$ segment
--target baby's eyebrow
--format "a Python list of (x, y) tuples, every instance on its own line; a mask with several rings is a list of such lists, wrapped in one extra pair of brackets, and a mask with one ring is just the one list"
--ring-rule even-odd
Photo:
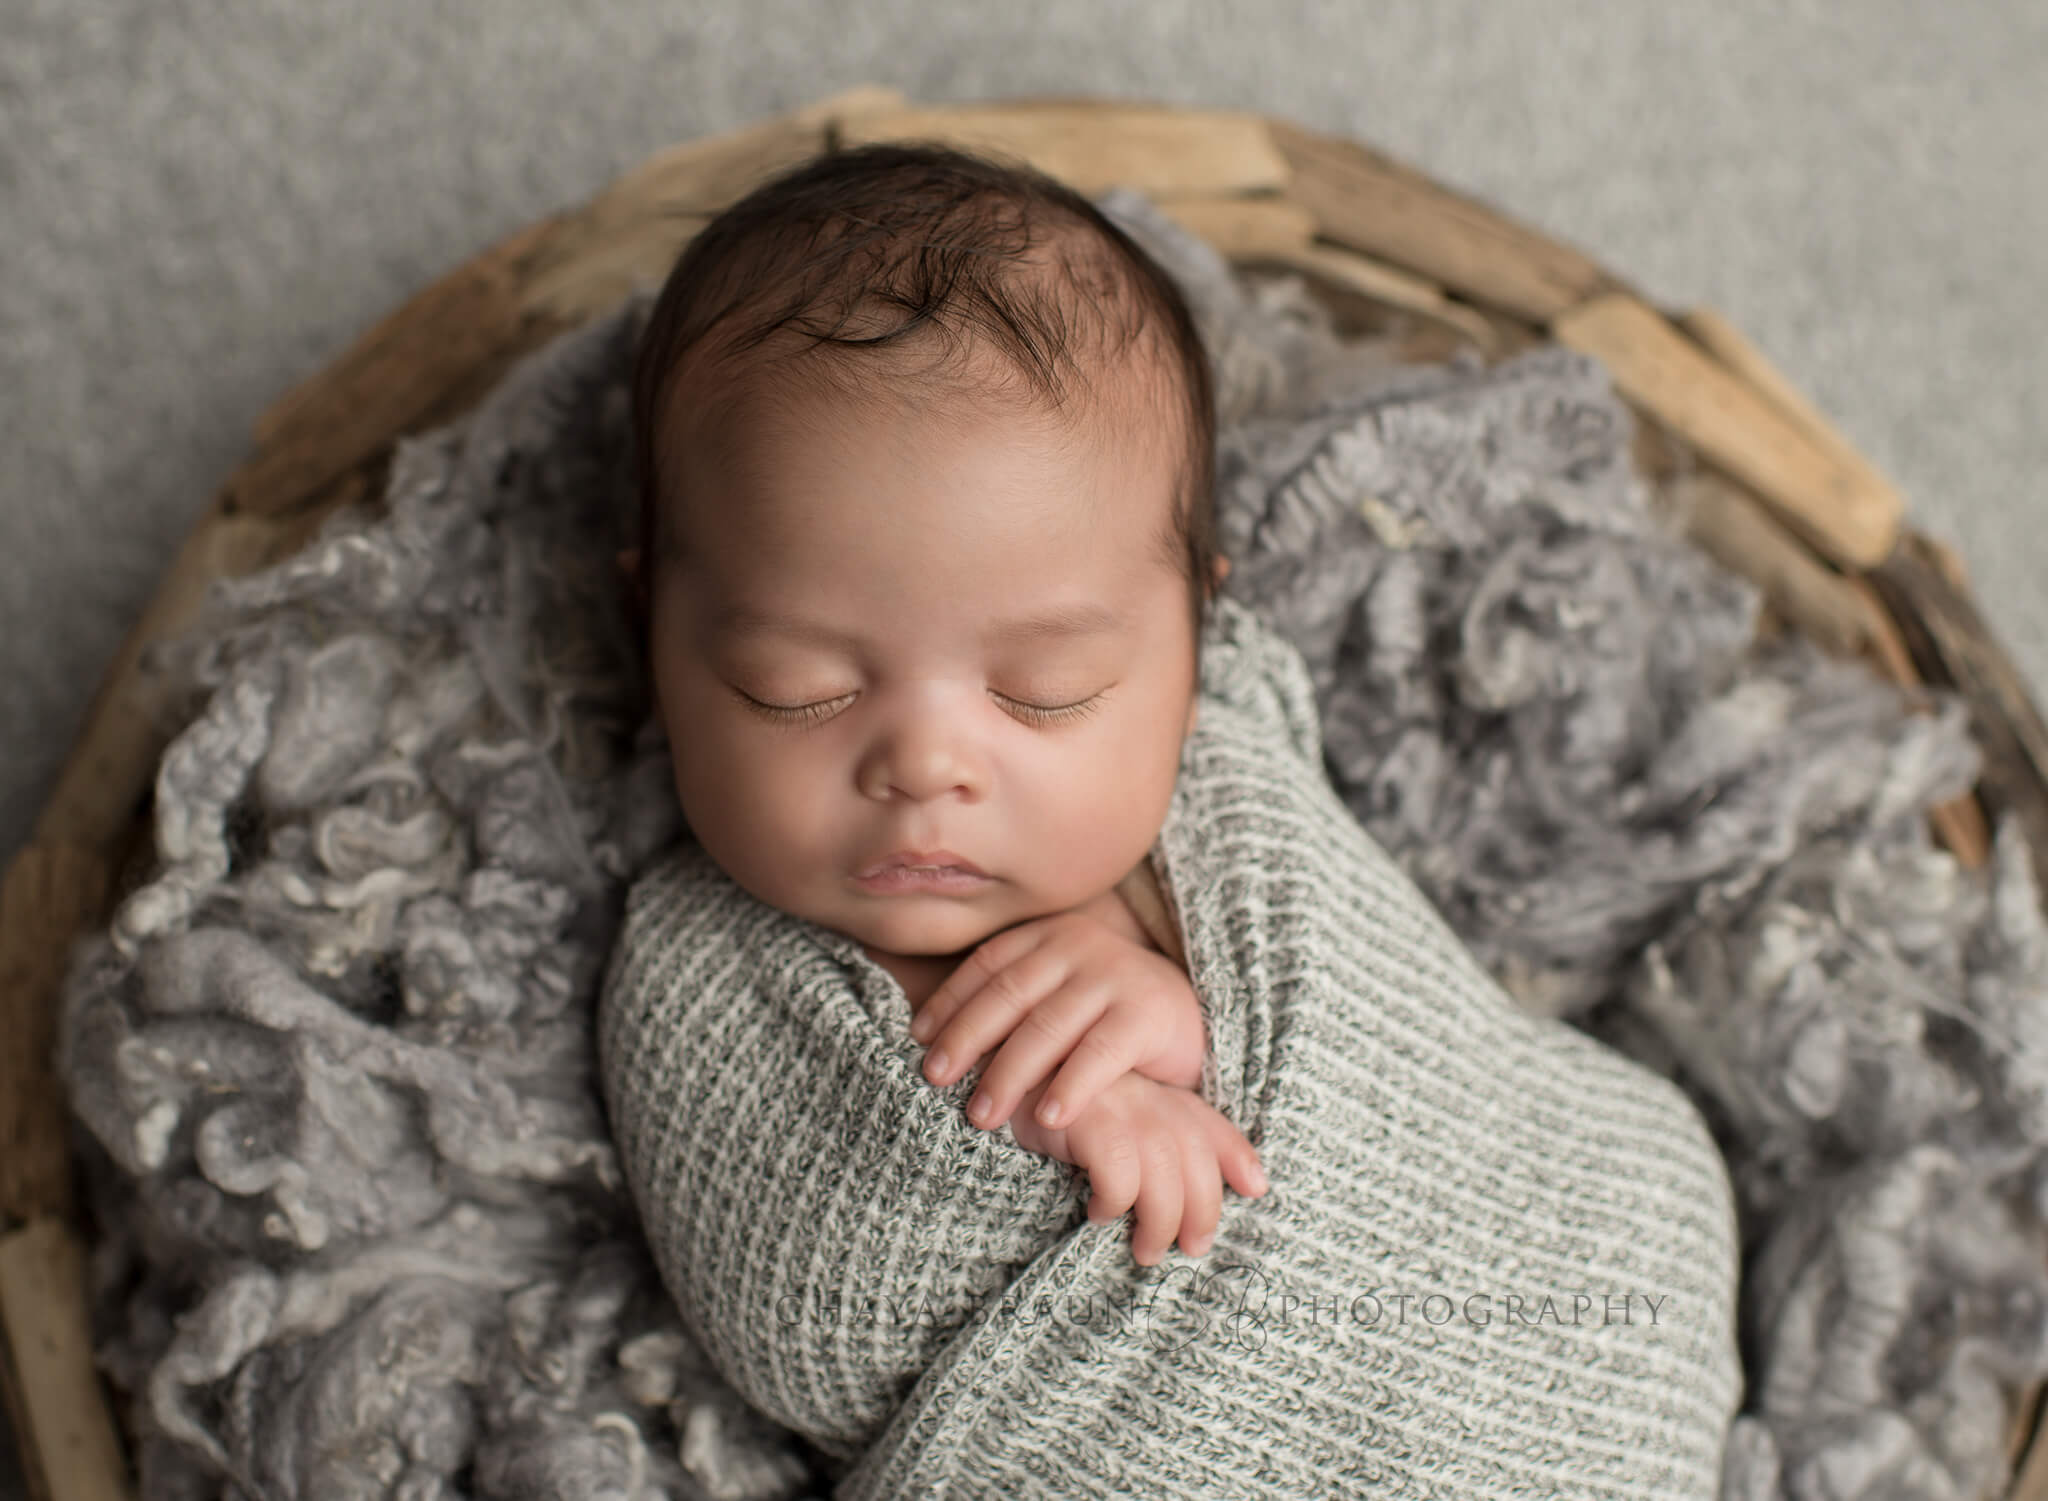
[[(991, 624), (984, 629), (985, 640), (1008, 642), (1088, 635), (1125, 629), (1128, 622), (1125, 614), (1097, 604), (1078, 603), (1049, 609), (1031, 616)], [(859, 637), (826, 624), (779, 611), (767, 610), (737, 602), (729, 602), (712, 614), (709, 627), (716, 636), (768, 634), (815, 640), (837, 645), (859, 645)]]

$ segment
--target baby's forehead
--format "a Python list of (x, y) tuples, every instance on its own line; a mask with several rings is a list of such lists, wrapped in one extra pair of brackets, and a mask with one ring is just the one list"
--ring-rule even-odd
[(1008, 355), (981, 341), (940, 358), (927, 349), (852, 352), (821, 347), (798, 358), (731, 356), (701, 369), (688, 390), (675, 392), (666, 407), (664, 442), (714, 459), (742, 440), (766, 437), (799, 441), (827, 410), (843, 420), (937, 424), (956, 420), (1007, 428), (1092, 452), (1116, 450), (1162, 465), (1175, 464), (1187, 439), (1187, 419), (1176, 397), (1181, 375), (1162, 351), (1140, 348), (1076, 356), (1055, 397), (1021, 373)]
[[(837, 342), (887, 331), (902, 320), (871, 308), (838, 323), (778, 325), (763, 338), (747, 338), (745, 319), (709, 332), (679, 360), (653, 436), (657, 476), (656, 545), (668, 552), (677, 527), (697, 522), (690, 499), (718, 476), (737, 477), (760, 461), (762, 450), (818, 432), (821, 411), (840, 424), (885, 422), (906, 427), (963, 419), (986, 431), (1008, 427), (1026, 441), (1090, 458), (1112, 454), (1128, 475), (1160, 474), (1169, 512), (1189, 465), (1194, 423), (1188, 373), (1169, 329), (1132, 321), (1106, 285), (1079, 285), (1059, 297), (1065, 313), (1022, 342), (1000, 340), (967, 321), (935, 319), (873, 344)], [(818, 339), (819, 326), (836, 328), (835, 339)], [(1060, 274), (1041, 266), (1039, 279)]]

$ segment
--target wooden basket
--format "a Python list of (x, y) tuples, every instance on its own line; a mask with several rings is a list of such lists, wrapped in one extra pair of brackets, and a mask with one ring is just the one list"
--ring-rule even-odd
[[(1763, 630), (1798, 629), (1837, 654), (1865, 656), (1894, 681), (1951, 687), (1967, 696), (1985, 761), (1980, 786), (1932, 815), (1938, 839), (1969, 867), (1987, 858), (1987, 813), (2019, 816), (2041, 872), (2048, 872), (2048, 734), (2018, 675), (1983, 627), (1954, 554), (1904, 525), (1900, 496), (1732, 326), (1710, 310), (1662, 311), (1593, 261), (1370, 149), (1258, 116), (1078, 98), (919, 108), (891, 89), (860, 88), (767, 123), (663, 151), (579, 207), (530, 225), (439, 279), (367, 331), (332, 365), (279, 400), (256, 425), (253, 448), (204, 514), (110, 666), (48, 804), (0, 894), (0, 1252), (0, 1375), (32, 1494), (41, 1501), (110, 1501), (136, 1492), (117, 1417), (127, 1397), (104, 1387), (90, 1356), (80, 1215), (67, 1156), (67, 1106), (52, 1067), (58, 994), (72, 938), (101, 924), (149, 843), (149, 796), (166, 734), (137, 660), (143, 645), (188, 623), (212, 580), (259, 569), (292, 553), (337, 506), (378, 498), (396, 439), (450, 421), (477, 401), (515, 359), (662, 278), (683, 243), (715, 212), (767, 177), (832, 144), (923, 137), (1013, 153), (1092, 195), (1118, 183), (1134, 187), (1237, 264), (1301, 272), (1347, 333), (1390, 332), (1410, 359), (1439, 360), (1470, 344), (1491, 360), (1552, 339), (1601, 359), (1640, 420), (1635, 456), (1655, 495), (1678, 504), (1696, 541), (1764, 590)], [(2037, 1440), (2042, 1393), (2033, 1390), (2011, 1416), (2012, 1498), (2048, 1501), (2048, 1439)]]

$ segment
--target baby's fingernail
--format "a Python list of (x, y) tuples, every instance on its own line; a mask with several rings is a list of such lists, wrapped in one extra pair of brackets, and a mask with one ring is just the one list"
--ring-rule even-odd
[(978, 1122), (984, 1119), (992, 1111), (992, 1102), (986, 1092), (976, 1094), (970, 1106), (969, 1112), (970, 1117)]
[(1053, 1126), (1061, 1119), (1063, 1108), (1061, 1103), (1055, 1100), (1047, 1100), (1042, 1103), (1039, 1113), (1039, 1117), (1042, 1123), (1048, 1126)]
[(926, 1073), (934, 1079), (944, 1074), (950, 1063), (950, 1058), (944, 1050), (930, 1052), (926, 1061)]
[(1251, 1176), (1254, 1186), (1254, 1195), (1261, 1195), (1268, 1191), (1270, 1184), (1262, 1168), (1255, 1165), (1251, 1170)]
[(1183, 1253), (1192, 1258), (1197, 1258), (1203, 1255), (1210, 1249), (1213, 1242), (1213, 1235), (1196, 1237), (1192, 1240), (1183, 1244)]

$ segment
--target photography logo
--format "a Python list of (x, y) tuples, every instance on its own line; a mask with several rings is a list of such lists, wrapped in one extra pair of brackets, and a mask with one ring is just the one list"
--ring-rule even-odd
[(1348, 1294), (1289, 1287), (1254, 1262), (1226, 1257), (1203, 1263), (1177, 1262), (1128, 1290), (1079, 1296), (1004, 1296), (997, 1316), (1028, 1324), (1051, 1321), (1103, 1328), (1116, 1321), (1137, 1329), (1150, 1347), (1164, 1353), (1203, 1339), (1254, 1353), (1283, 1332), (1396, 1336), (1404, 1330), (1460, 1325), (1511, 1334), (1518, 1329), (1550, 1327), (1655, 1327), (1669, 1317), (1668, 1295), (1621, 1289), (1525, 1291), (1426, 1287), (1407, 1288), (1369, 1287)]

